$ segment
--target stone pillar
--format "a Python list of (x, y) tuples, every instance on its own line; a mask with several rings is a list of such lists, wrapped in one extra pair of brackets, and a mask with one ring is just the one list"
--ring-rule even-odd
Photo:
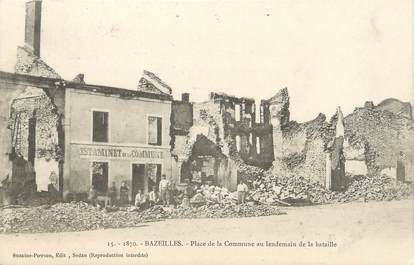
[(274, 96), (267, 101), (269, 106), (270, 122), (272, 126), (273, 150), (274, 151), (275, 163), (278, 164), (278, 160), (282, 158), (283, 156), (282, 148), (283, 142), (282, 128), (289, 122), (289, 99), (287, 87), (281, 90)]

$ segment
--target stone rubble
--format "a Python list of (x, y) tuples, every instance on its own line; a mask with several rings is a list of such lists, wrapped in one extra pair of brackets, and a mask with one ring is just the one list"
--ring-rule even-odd
[(293, 205), (339, 203), (355, 201), (386, 200), (400, 200), (413, 195), (413, 187), (405, 183), (398, 182), (385, 175), (379, 176), (353, 176), (350, 181), (346, 190), (342, 192), (333, 192), (328, 190), (316, 181), (299, 176), (292, 175), (278, 176), (268, 171), (258, 175), (254, 181), (250, 182), (251, 189), (248, 195), (246, 205), (237, 205), (237, 192), (230, 192), (226, 189), (216, 186), (202, 185), (191, 198), (187, 198), (183, 193), (177, 194), (174, 200), (176, 206), (165, 206), (158, 205), (142, 210), (132, 206), (124, 207), (101, 208), (92, 206), (84, 202), (58, 203), (41, 198), (35, 199), (32, 203), (21, 206), (6, 206), (0, 209), (0, 233), (67, 232), (139, 226), (143, 223), (168, 219), (191, 218), (231, 218), (276, 215), (285, 214), (280, 210), (279, 205)]
[(0, 209), (0, 233), (29, 233), (52, 232), (69, 232), (102, 229), (129, 227), (139, 226), (143, 223), (157, 221), (174, 218), (231, 218), (276, 215), (283, 214), (279, 207), (273, 206), (244, 204), (246, 205), (237, 205), (234, 203), (228, 203), (224, 205), (216, 204), (205, 204), (198, 207), (185, 208), (180, 206), (176, 207), (164, 207), (159, 205), (140, 211), (135, 207), (129, 207), (113, 208), (107, 210), (92, 206), (84, 202), (72, 202), (70, 203), (59, 203), (52, 205), (46, 205), (35, 207), (24, 207)]
[(252, 199), (260, 203), (278, 203), (282, 202), (293, 203), (317, 204), (341, 202), (379, 200), (400, 200), (413, 195), (413, 187), (408, 184), (396, 181), (385, 175), (377, 176), (348, 176), (351, 180), (346, 190), (342, 192), (336, 192), (330, 191), (316, 181), (299, 176), (292, 175), (284, 176), (276, 176), (271, 174), (267, 174), (253, 182), (254, 190), (251, 194)]

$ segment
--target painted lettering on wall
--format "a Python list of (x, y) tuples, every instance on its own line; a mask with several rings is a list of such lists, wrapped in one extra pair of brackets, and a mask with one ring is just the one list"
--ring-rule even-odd
[(163, 159), (163, 152), (155, 150), (148, 150), (139, 148), (125, 147), (114, 147), (89, 146), (85, 147), (79, 147), (79, 155), (82, 157), (94, 157), (114, 159), (129, 159), (138, 158), (159, 159)]

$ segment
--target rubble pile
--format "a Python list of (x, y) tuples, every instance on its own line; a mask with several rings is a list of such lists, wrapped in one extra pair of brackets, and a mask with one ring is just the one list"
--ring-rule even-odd
[(246, 204), (240, 205), (228, 203), (223, 205), (217, 204), (206, 204), (199, 207), (186, 208), (182, 207), (175, 208), (171, 213), (170, 217), (173, 218), (225, 218), (248, 217), (266, 216), (275, 215), (279, 215), (284, 214), (278, 207), (274, 206), (260, 205)]
[(133, 227), (141, 224), (147, 222), (157, 221), (174, 218), (223, 218), (246, 217), (272, 215), (278, 215), (283, 213), (275, 206), (257, 205), (237, 205), (233, 203), (224, 204), (213, 204), (209, 203), (196, 207), (165, 207), (157, 205), (142, 211), (133, 206), (127, 207), (108, 209), (102, 209), (90, 205), (84, 202), (72, 202), (70, 203), (59, 203), (52, 205), (45, 205), (37, 207), (8, 207), (0, 210), (0, 233), (28, 233), (51, 232), (69, 232), (112, 228)]
[(258, 178), (263, 177), (263, 176), (265, 172), (266, 171), (259, 167), (249, 165), (245, 163), (240, 159), (237, 160), (237, 166), (238, 176), (239, 178), (247, 183), (251, 183)]
[(251, 194), (251, 198), (255, 201), (264, 204), (281, 203), (281, 201), (286, 202), (309, 202), (319, 204), (328, 202), (333, 197), (333, 193), (327, 190), (320, 184), (318, 182), (307, 179), (301, 176), (292, 175), (278, 176), (267, 174), (264, 176), (254, 181), (253, 186), (254, 189)]
[(406, 198), (413, 194), (413, 190), (411, 186), (407, 184), (399, 182), (385, 175), (379, 176), (348, 176), (351, 180), (346, 190), (342, 192), (333, 192), (328, 190), (319, 183), (303, 177), (293, 175), (283, 176), (267, 175), (262, 178), (260, 178), (253, 182), (254, 189), (251, 193), (251, 199), (262, 204), (270, 204), (277, 203), (281, 204), (288, 203), (306, 202), (316, 204), (340, 202), (378, 200), (397, 200)]
[(341, 193), (336, 193), (335, 200), (339, 202), (343, 202), (361, 200), (365, 201), (372, 200), (398, 200), (409, 197), (413, 193), (412, 186), (398, 181), (397, 182), (389, 177), (385, 175), (379, 176), (355, 176), (352, 180), (347, 190)]

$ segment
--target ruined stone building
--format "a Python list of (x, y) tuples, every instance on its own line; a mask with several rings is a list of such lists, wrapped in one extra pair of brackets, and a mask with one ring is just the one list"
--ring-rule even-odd
[(162, 173), (179, 189), (184, 188), (188, 181), (207, 182), (235, 190), (238, 180), (251, 176), (268, 173), (279, 175), (299, 175), (335, 190), (342, 190), (346, 184), (346, 174), (387, 174), (402, 181), (413, 181), (414, 147), (414, 126), (411, 104), (388, 98), (376, 106), (371, 101), (344, 117), (340, 109), (328, 120), (324, 114), (320, 114), (313, 120), (301, 123), (291, 120), (289, 110), (290, 102), (287, 88), (281, 89), (273, 97), (259, 101), (253, 99), (228, 95), (221, 93), (211, 93), (205, 102), (191, 102), (189, 93), (183, 93), (181, 100), (173, 100), (172, 88), (150, 71), (145, 70), (135, 90), (88, 84), (83, 73), (70, 80), (64, 80), (40, 58), (41, 1), (37, 0), (26, 3), (25, 45), (18, 48), (18, 53), (15, 73), (0, 72), (0, 178), (4, 179), (8, 174), (13, 183), (19, 179), (17, 159), (26, 161), (26, 167), (35, 174), (37, 192), (46, 190), (51, 182), (62, 194), (84, 194), (93, 184), (100, 193), (105, 193), (110, 182), (129, 184), (131, 197), (140, 189), (145, 192), (156, 187)]
[(115, 182), (118, 187), (125, 181), (130, 188), (130, 198), (140, 189), (145, 192), (157, 186), (162, 174), (166, 174), (169, 179), (172, 175), (173, 168), (170, 150), (170, 124), (172, 93), (171, 88), (155, 75), (145, 70), (136, 90), (129, 90), (107, 86), (87, 84), (84, 79), (84, 74), (79, 74), (73, 81), (64, 80), (40, 58), (40, 33), (41, 1), (30, 1), (26, 5), (25, 47), (19, 47), (15, 73), (0, 72), (1, 106), (1, 151), (0, 167), (2, 179), (9, 174), (13, 183), (17, 183), (18, 177), (14, 172), (16, 157), (25, 160), (32, 169), (36, 177), (36, 191), (44, 191), (48, 189), (48, 184), (53, 183), (58, 191), (65, 195), (70, 194), (74, 195), (85, 194), (93, 184), (100, 194), (105, 194), (110, 183)]
[(273, 152), (271, 134), (271, 128), (268, 117), (267, 106), (265, 102), (259, 103), (257, 108), (253, 99), (236, 97), (212, 92), (208, 101), (199, 103), (189, 103), (189, 94), (183, 94), (183, 101), (173, 101), (172, 112), (173, 127), (171, 128), (172, 140), (172, 153), (178, 163), (180, 180), (177, 182), (185, 184), (187, 180), (199, 182), (208, 181), (216, 185), (221, 185), (232, 190), (237, 186), (239, 165), (243, 163), (264, 168), (269, 168), (273, 160)]

